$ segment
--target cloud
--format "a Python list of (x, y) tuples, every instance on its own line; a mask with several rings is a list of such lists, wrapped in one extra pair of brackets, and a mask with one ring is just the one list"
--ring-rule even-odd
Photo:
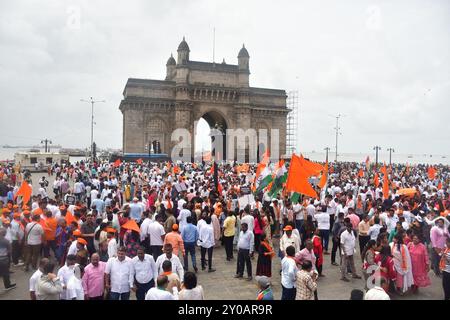
[[(25, 1), (4, 1), (0, 3), (0, 86), (2, 94), (1, 114), (14, 121), (2, 121), (2, 127), (9, 135), (0, 137), (0, 144), (38, 143), (41, 138), (48, 138), (67, 147), (88, 147), (90, 142), (90, 105), (79, 101), (91, 97), (107, 102), (95, 105), (95, 139), (100, 147), (122, 147), (122, 115), (118, 108), (125, 83), (129, 77), (163, 79), (165, 75), (165, 63), (171, 52), (175, 54), (179, 41), (185, 35), (191, 49), (191, 60), (212, 61), (213, 27), (216, 31), (215, 60), (236, 64), (239, 48), (245, 43), (250, 54), (251, 86), (299, 90), (300, 108), (299, 149), (307, 151), (333, 147), (335, 119), (329, 115), (344, 114), (340, 123), (342, 133), (339, 144), (343, 152), (365, 152), (377, 144), (396, 148), (397, 152), (442, 153), (450, 137), (446, 121), (450, 115), (449, 43), (448, 39), (450, 3), (446, 1), (400, 1), (375, 4), (371, 1), (351, 1), (343, 4), (332, 1), (282, 1), (276, 4), (272, 1), (135, 1), (128, 3), (104, 1), (48, 1), (32, 3)], [(27, 133), (16, 134), (18, 123), (26, 125)]]

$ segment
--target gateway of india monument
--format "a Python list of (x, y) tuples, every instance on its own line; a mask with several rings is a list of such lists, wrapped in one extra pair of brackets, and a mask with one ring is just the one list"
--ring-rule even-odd
[[(166, 80), (157, 80), (129, 78), (123, 92), (123, 98), (119, 108), (123, 115), (123, 150), (124, 156), (136, 154), (149, 154), (148, 150), (149, 146), (152, 153), (170, 155), (173, 147), (178, 144), (179, 140), (171, 141), (172, 132), (179, 128), (186, 128), (192, 135), (191, 155), (194, 156), (194, 135), (197, 121), (201, 118), (205, 119), (211, 128), (216, 128), (225, 133), (227, 129), (253, 129), (257, 132), (267, 132), (266, 139), (259, 137), (257, 146), (259, 158), (264, 150), (268, 147), (271, 155), (282, 157), (286, 152), (286, 120), (289, 110), (286, 106), (286, 90), (250, 87), (249, 82), (250, 71), (249, 54), (244, 45), (238, 53), (238, 64), (214, 63), (194, 61), (190, 60), (190, 49), (184, 37), (177, 49), (177, 60), (171, 55), (166, 64)], [(235, 160), (237, 154), (246, 154), (247, 160), (250, 146), (247, 138), (245, 149), (235, 146), (234, 159), (224, 155), (223, 158)], [(224, 153), (227, 151), (224, 138)]]

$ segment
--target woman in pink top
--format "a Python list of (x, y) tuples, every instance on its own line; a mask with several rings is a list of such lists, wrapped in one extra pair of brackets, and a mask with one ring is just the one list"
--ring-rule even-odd
[(255, 209), (253, 214), (254, 220), (254, 231), (253, 229), (254, 235), (254, 239), (255, 251), (258, 251), (261, 241), (261, 234), (263, 233), (264, 225), (260, 213), (258, 209)]
[(430, 264), (427, 249), (423, 243), (422, 244), (418, 236), (419, 235), (413, 235), (412, 240), (407, 246), (410, 254), (412, 265), (412, 270), (414, 281), (413, 289), (412, 289), (414, 293), (417, 293), (419, 287), (427, 287), (431, 285), (431, 282), (428, 273), (430, 270)]

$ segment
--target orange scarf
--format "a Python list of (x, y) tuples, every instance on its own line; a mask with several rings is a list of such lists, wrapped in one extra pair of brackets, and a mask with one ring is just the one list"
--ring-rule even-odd
[(358, 209), (362, 209), (362, 200), (358, 199), (357, 203), (357, 207)]
[(266, 254), (270, 256), (271, 259), (274, 255), (275, 255), (271, 247), (267, 242), (268, 241), (262, 241), (260, 244), (264, 246), (268, 252)]
[[(403, 245), (401, 245), (401, 249), (400, 250), (402, 258), (401, 265), (403, 271), (406, 271), (407, 269), (406, 254), (405, 250), (405, 246)], [(392, 252), (393, 250), (396, 245), (397, 244), (393, 244), (392, 249), (391, 247)]]

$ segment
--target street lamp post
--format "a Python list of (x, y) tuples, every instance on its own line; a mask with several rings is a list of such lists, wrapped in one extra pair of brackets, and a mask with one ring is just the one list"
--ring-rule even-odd
[(43, 139), (42, 141), (41, 139), (41, 144), (43, 144), (46, 146), (44, 147), (45, 149), (46, 154), (48, 152), (50, 152), (50, 147), (47, 145), (52, 144), (52, 141), (48, 139)]
[(336, 127), (334, 128), (336, 133), (335, 134), (336, 145), (335, 146), (335, 162), (337, 162), (338, 152), (338, 136), (343, 134), (340, 131), (339, 123), (339, 119), (343, 116), (346, 116), (342, 114), (338, 114), (337, 116), (331, 115), (329, 115), (335, 118), (336, 118)]
[(381, 147), (377, 146), (376, 146), (372, 149), (376, 151), (376, 158), (375, 169), (377, 169), (378, 165), (378, 150), (381, 150)]
[(387, 151), (389, 151), (389, 165), (391, 165), (392, 161), (392, 152), (394, 152), (396, 151), (392, 148), (388, 148)]
[(90, 103), (91, 105), (91, 144), (91, 160), (93, 163), (94, 159), (94, 155), (93, 148), (94, 150), (93, 141), (93, 135), (94, 117), (94, 104), (97, 103), (101, 102), (102, 103), (107, 102), (104, 100), (100, 100), (96, 101), (91, 97), (90, 96), (90, 100), (80, 99), (80, 101)]
[(328, 163), (328, 154), (330, 149), (331, 148), (327, 147), (323, 149), (326, 151), (326, 163)]

